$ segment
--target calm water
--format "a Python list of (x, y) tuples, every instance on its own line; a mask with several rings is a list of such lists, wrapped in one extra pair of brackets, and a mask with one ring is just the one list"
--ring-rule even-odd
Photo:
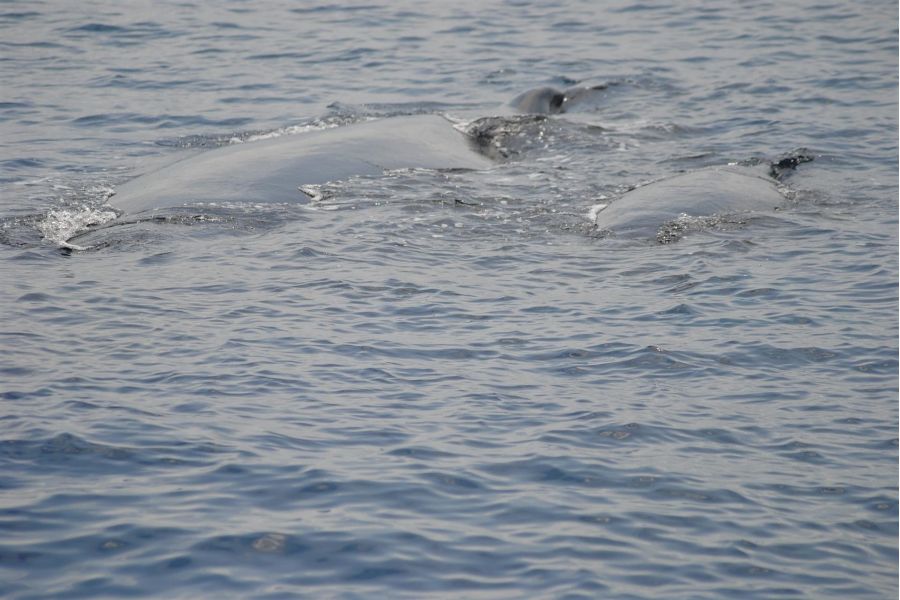
[[(897, 596), (897, 307), (897, 5), (891, 1), (867, 2), (399, 1), (315, 6), (299, 2), (147, 2), (0, 1), (0, 394), (0, 595), (6, 598), (889, 598)], [(70, 234), (103, 215), (103, 197), (120, 182), (193, 151), (262, 133), (285, 133), (399, 114), (438, 112), (460, 122), (510, 112), (508, 100), (529, 87), (576, 84), (610, 86), (577, 112), (532, 124), (511, 138), (516, 156), (485, 172), (402, 172), (326, 185), (320, 201), (301, 207), (232, 207), (193, 219), (112, 227), (88, 250), (60, 248)], [(592, 230), (588, 213), (633, 185), (705, 165), (776, 156), (801, 146), (817, 155), (791, 178), (790, 210), (692, 234), (669, 246), (604, 238)]]

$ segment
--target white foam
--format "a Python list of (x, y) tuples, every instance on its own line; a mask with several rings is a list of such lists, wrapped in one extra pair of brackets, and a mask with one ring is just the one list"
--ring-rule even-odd
[(79, 207), (66, 207), (51, 209), (41, 221), (37, 223), (37, 227), (46, 241), (53, 243), (60, 247), (79, 249), (84, 249), (66, 241), (77, 233), (93, 226), (98, 226), (113, 220), (117, 218), (117, 214), (109, 206), (99, 206), (83, 205)]
[(324, 199), (324, 194), (322, 190), (322, 185), (318, 184), (311, 184), (307, 185), (302, 185), (298, 187), (299, 191), (308, 196), (311, 202), (318, 202)]
[[(336, 128), (348, 124), (344, 121), (332, 120), (316, 120), (312, 122), (304, 125), (296, 125), (279, 128), (270, 132), (255, 134), (248, 136), (245, 138), (233, 137), (229, 140), (229, 144), (234, 144), (271, 139), (289, 135), (301, 134), (313, 131), (318, 131)], [(370, 121), (375, 119), (370, 117), (360, 120), (360, 122)]]
[[(609, 203), (603, 202), (592, 205), (586, 215), (588, 220), (592, 222), (596, 221), (599, 213), (603, 210), (608, 207)], [(596, 199), (600, 200), (604, 200), (607, 198), (605, 196), (601, 196)]]

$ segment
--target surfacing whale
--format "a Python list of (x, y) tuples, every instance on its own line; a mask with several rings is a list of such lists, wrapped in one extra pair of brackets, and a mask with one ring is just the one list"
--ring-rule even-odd
[[(379, 177), (386, 170), (409, 168), (438, 169), (486, 169), (496, 164), (480, 150), (492, 145), (479, 137), (490, 137), (476, 121), (469, 136), (457, 130), (447, 119), (436, 115), (401, 116), (227, 146), (196, 154), (122, 184), (108, 202), (123, 216), (140, 220), (154, 217), (153, 211), (198, 205), (307, 203), (310, 197), (303, 187), (361, 176)], [(684, 215), (703, 217), (777, 210), (787, 201), (777, 185), (781, 174), (812, 158), (802, 153), (790, 156), (773, 165), (708, 167), (657, 181), (627, 192), (595, 216), (595, 227), (622, 237), (656, 237), (660, 242), (660, 228)], [(546, 118), (539, 115), (524, 118)]]
[(227, 146), (199, 153), (136, 178), (120, 186), (108, 203), (124, 214), (135, 215), (155, 210), (204, 203), (301, 203), (310, 199), (299, 187), (347, 179), (354, 176), (380, 176), (386, 170), (408, 168), (439, 169), (486, 169), (494, 163), (478, 151), (476, 144), (444, 118), (436, 115), (402, 116)]
[(635, 238), (654, 238), (664, 243), (678, 238), (661, 228), (682, 216), (699, 217), (731, 216), (749, 213), (762, 213), (776, 211), (784, 207), (787, 199), (778, 186), (782, 174), (795, 168), (798, 164), (812, 160), (809, 154), (799, 153), (787, 157), (776, 163), (751, 166), (730, 165), (709, 167), (680, 174), (644, 185), (627, 192), (598, 213), (594, 223), (599, 230), (613, 233), (616, 237)]
[(523, 93), (512, 100), (511, 104), (519, 113), (534, 114), (561, 114), (592, 98), (598, 93), (608, 89), (607, 85), (572, 87), (562, 91), (552, 87), (540, 87)]

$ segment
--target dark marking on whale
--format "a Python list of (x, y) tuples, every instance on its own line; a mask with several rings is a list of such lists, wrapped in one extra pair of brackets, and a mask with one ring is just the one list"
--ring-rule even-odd
[(300, 188), (304, 186), (344, 180), (354, 176), (379, 176), (389, 169), (484, 169), (494, 165), (490, 158), (477, 151), (477, 144), (444, 118), (436, 115), (402, 116), (221, 147), (196, 154), (136, 178), (120, 186), (109, 200), (111, 206), (126, 215), (137, 215), (156, 210), (207, 203), (305, 203), (310, 199)]
[(552, 87), (542, 87), (522, 93), (511, 101), (511, 105), (519, 112), (529, 114), (559, 114), (564, 113), (592, 98), (598, 93), (607, 89), (609, 85), (602, 85), (573, 87), (561, 91)]
[(540, 142), (542, 127), (549, 117), (535, 114), (531, 115), (497, 116), (479, 118), (469, 124), (466, 129), (466, 133), (479, 147), (480, 151), (494, 159), (500, 161), (512, 158), (522, 153), (527, 148), (536, 142)]

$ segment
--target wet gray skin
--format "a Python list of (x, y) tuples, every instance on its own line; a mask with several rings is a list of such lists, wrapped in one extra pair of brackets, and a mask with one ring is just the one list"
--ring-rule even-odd
[(157, 209), (170, 208), (206, 202), (234, 202), (279, 203), (305, 202), (310, 199), (299, 188), (303, 186), (343, 180), (353, 176), (380, 176), (385, 170), (405, 168), (444, 169), (483, 169), (492, 166), (492, 161), (476, 151), (474, 143), (444, 118), (434, 115), (404, 116), (223, 147), (194, 155), (134, 179), (120, 186), (108, 203), (129, 216)]
[(512, 100), (511, 105), (517, 112), (529, 114), (557, 114), (564, 113), (594, 98), (599, 93), (607, 89), (606, 84), (586, 87), (572, 87), (562, 91), (552, 87), (541, 87), (523, 93)]
[(511, 105), (519, 112), (531, 114), (556, 114), (562, 112), (563, 105), (566, 97), (566, 93), (551, 87), (541, 87), (524, 93), (512, 100)]
[(767, 165), (756, 167), (726, 166), (710, 167), (677, 175), (642, 186), (628, 192), (597, 214), (595, 223), (598, 229), (612, 232), (618, 237), (655, 237), (661, 226), (676, 219), (683, 214), (698, 217), (718, 215), (732, 215), (749, 212), (775, 211), (785, 205), (786, 199), (777, 186), (778, 181), (767, 175), (771, 167)]

